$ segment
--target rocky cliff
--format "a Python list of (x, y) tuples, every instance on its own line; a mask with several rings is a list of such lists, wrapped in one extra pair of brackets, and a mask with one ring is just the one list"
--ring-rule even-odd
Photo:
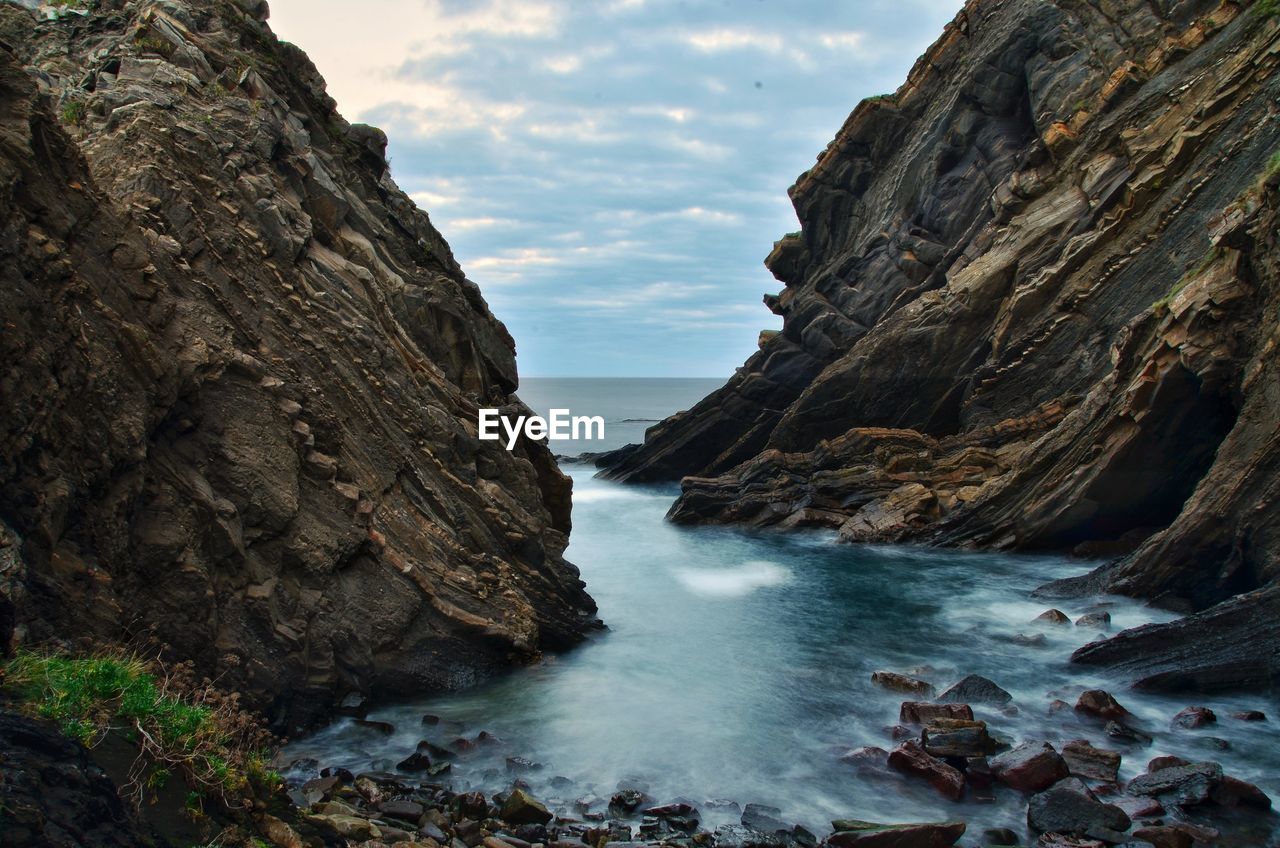
[(460, 687), (578, 640), (595, 611), (575, 568), (562, 558), (570, 525), (570, 485), (542, 444), (524, 442), (512, 453), (475, 437), (476, 406), (517, 404), (514, 344), (435, 228), (390, 178), (381, 131), (344, 121), (304, 53), (272, 36), (262, 0), (104, 0), (31, 10), (0, 3), (0, 374), (0, 616), (20, 640), (104, 641), (164, 645), (288, 729), (309, 724), (351, 693), (429, 691)]
[(605, 474), (620, 480), (684, 479), (674, 521), (832, 527), (852, 541), (913, 541), (1010, 549), (1059, 549), (1119, 558), (1088, 585), (1143, 596), (1186, 610), (1201, 609), (1280, 579), (1280, 421), (1278, 217), (1280, 174), (1280, 19), (1268, 3), (1112, 0), (975, 0), (967, 4), (894, 94), (860, 103), (832, 143), (790, 191), (802, 230), (778, 242), (765, 262), (786, 288), (765, 303), (786, 322), (725, 386), (693, 408), (651, 428), (643, 446), (604, 458)]

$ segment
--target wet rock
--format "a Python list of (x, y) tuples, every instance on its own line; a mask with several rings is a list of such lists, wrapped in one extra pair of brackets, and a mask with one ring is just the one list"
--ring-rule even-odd
[(608, 807), (609, 815), (617, 817), (629, 817), (640, 807), (653, 801), (644, 792), (638, 789), (624, 789), (611, 796)]
[(1218, 805), (1228, 807), (1247, 807), (1259, 810), (1270, 810), (1272, 806), (1272, 801), (1260, 788), (1255, 785), (1233, 777), (1224, 775), (1221, 781), (1212, 788), (1210, 798)]
[(432, 714), (424, 714), (421, 719), (421, 723), (425, 726), (438, 726), (441, 720), (439, 716)]
[(344, 696), (338, 705), (336, 712), (340, 715), (362, 718), (365, 716), (368, 708), (367, 700), (364, 694), (359, 692), (351, 692)]
[(888, 751), (882, 748), (871, 746), (865, 746), (850, 750), (839, 757), (841, 762), (851, 766), (861, 774), (883, 773), (887, 766)]
[(1190, 834), (1171, 826), (1148, 826), (1135, 829), (1132, 835), (1137, 839), (1150, 844), (1156, 848), (1193, 848), (1194, 840)]
[(315, 804), (327, 795), (340, 782), (338, 777), (334, 775), (311, 779), (302, 784), (301, 790), (307, 805)]
[(1048, 742), (1025, 742), (989, 760), (990, 768), (998, 780), (1016, 790), (1029, 793), (1044, 790), (1069, 775), (1069, 767), (1064, 758)]
[(1034, 623), (1057, 625), (1067, 625), (1071, 623), (1069, 617), (1060, 610), (1051, 608), (1043, 612), (1034, 619)]
[(1116, 781), (1122, 757), (1120, 753), (1093, 747), (1087, 740), (1079, 739), (1067, 742), (1063, 746), (1061, 754), (1068, 767), (1070, 774), (1078, 777), (1103, 781)]
[(744, 826), (755, 830), (769, 833), (784, 832), (788, 830), (790, 826), (779, 818), (781, 812), (778, 808), (758, 803), (747, 803), (740, 817), (740, 823)]
[(342, 837), (350, 839), (365, 840), (379, 838), (382, 834), (380, 828), (367, 819), (352, 815), (331, 815), (313, 814), (305, 816), (305, 821), (314, 826), (329, 830)]
[(816, 835), (801, 825), (795, 824), (788, 834), (789, 842), (799, 848), (816, 848), (819, 841)]
[(971, 721), (960, 719), (934, 719), (925, 725), (922, 734), (922, 746), (926, 752), (933, 756), (942, 758), (951, 757), (981, 757), (993, 750), (995, 745), (988, 733), (986, 723), (982, 721)]
[(966, 831), (965, 822), (885, 824), (852, 820), (840, 820), (832, 824), (837, 830), (826, 839), (826, 844), (835, 848), (946, 848), (955, 844)]
[(501, 818), (512, 824), (545, 824), (551, 820), (552, 815), (543, 804), (521, 789), (513, 789), (503, 804), (500, 813)]
[(990, 679), (977, 675), (971, 674), (958, 681), (941, 693), (936, 700), (946, 703), (1003, 705), (1010, 703), (1013, 699), (1012, 695)]
[(935, 691), (932, 685), (925, 681), (902, 674), (886, 671), (876, 671), (871, 676), (872, 682), (878, 686), (889, 691), (912, 695), (924, 699), (932, 698)]
[(1140, 746), (1148, 746), (1152, 744), (1154, 738), (1145, 732), (1120, 721), (1113, 720), (1107, 722), (1104, 728), (1104, 733), (1110, 738), (1121, 743)]
[(1109, 720), (1120, 720), (1129, 717), (1130, 713), (1109, 693), (1104, 690), (1096, 689), (1083, 692), (1079, 697), (1075, 706), (1076, 712), (1082, 714)]
[(396, 769), (400, 771), (411, 772), (422, 772), (427, 771), (431, 768), (432, 763), (428, 755), (422, 752), (415, 752), (396, 764)]
[(416, 823), (424, 813), (424, 808), (422, 804), (406, 799), (393, 799), (380, 803), (379, 808), (380, 812), (390, 817)]
[(1151, 798), (1138, 797), (1127, 795), (1116, 795), (1110, 799), (1110, 802), (1124, 810), (1133, 821), (1156, 819), (1165, 815), (1166, 811), (1163, 805), (1158, 800)]
[(1017, 634), (1009, 638), (1010, 643), (1024, 647), (1033, 647), (1037, 648), (1046, 647), (1048, 643), (1047, 637), (1042, 633), (1034, 634)]
[(1068, 777), (1030, 798), (1028, 804), (1027, 819), (1029, 827), (1037, 833), (1058, 833), (1096, 838), (1114, 842), (1124, 841), (1121, 834), (1129, 828), (1131, 823), (1128, 816), (1120, 807), (1100, 802), (1082, 781), (1076, 778)]
[(1203, 707), (1189, 706), (1175, 715), (1171, 722), (1173, 726), (1188, 729), (1192, 729), (1202, 727), (1208, 724), (1217, 722), (1217, 716), (1211, 709)]
[(1036, 842), (1036, 848), (1107, 848), (1107, 843), (1101, 840), (1058, 833), (1046, 833), (1040, 835)]
[(974, 715), (970, 705), (949, 703), (944, 704), (927, 702), (905, 701), (900, 705), (900, 721), (905, 724), (921, 725), (935, 719), (945, 719), (974, 720)]
[(442, 845), (447, 844), (448, 840), (444, 832), (438, 824), (428, 821), (419, 827), (419, 834), (429, 839), (434, 840)]
[(688, 802), (677, 801), (671, 803), (649, 807), (644, 810), (644, 814), (660, 818), (668, 818), (679, 817), (696, 819), (701, 818), (697, 808)]
[(394, 725), (388, 722), (364, 719), (355, 719), (353, 722), (356, 726), (373, 731), (382, 735), (392, 735), (395, 731)]
[(1075, 621), (1075, 625), (1079, 627), (1103, 630), (1109, 630), (1111, 622), (1111, 616), (1109, 612), (1103, 611), (1095, 611), (1083, 615)]
[(1237, 720), (1249, 722), (1253, 722), (1266, 721), (1266, 716), (1263, 712), (1255, 710), (1236, 712), (1231, 714), (1231, 717)]
[(930, 755), (915, 741), (907, 741), (892, 751), (887, 759), (889, 767), (904, 774), (927, 781), (939, 793), (952, 800), (960, 800), (964, 792), (964, 776), (958, 769)]
[(418, 744), (416, 750), (420, 753), (424, 753), (434, 760), (450, 760), (455, 759), (457, 755), (454, 751), (436, 744), (428, 740), (421, 740)]
[(1071, 705), (1066, 701), (1061, 699), (1055, 698), (1050, 703), (1047, 711), (1049, 715), (1053, 715), (1063, 711), (1063, 710), (1070, 709)]
[(542, 764), (530, 760), (524, 757), (516, 756), (506, 758), (505, 763), (508, 772), (517, 773), (526, 773), (540, 770), (543, 768)]
[(581, 796), (573, 801), (573, 808), (579, 813), (585, 813), (598, 806), (604, 803), (604, 799), (592, 794)]
[(469, 819), (478, 820), (488, 816), (489, 804), (483, 793), (472, 791), (457, 795), (453, 800), (453, 806), (459, 817)]
[(786, 841), (783, 837), (777, 834), (758, 831), (740, 824), (729, 824), (718, 827), (714, 832), (715, 845), (719, 848), (784, 848)]
[(1136, 777), (1127, 784), (1127, 790), (1130, 794), (1157, 798), (1166, 805), (1191, 806), (1206, 803), (1215, 787), (1223, 781), (1223, 770), (1219, 764), (1203, 762), (1169, 766)]

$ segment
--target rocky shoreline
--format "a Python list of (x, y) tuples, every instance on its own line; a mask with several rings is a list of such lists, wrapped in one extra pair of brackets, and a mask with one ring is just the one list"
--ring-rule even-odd
[[(872, 683), (904, 697), (895, 723), (886, 729), (895, 746), (853, 748), (840, 755), (852, 779), (881, 786), (886, 798), (883, 822), (838, 819), (813, 829), (784, 819), (777, 807), (734, 800), (651, 797), (643, 780), (623, 781), (606, 792), (595, 792), (561, 776), (543, 782), (551, 794), (536, 798), (530, 778), (544, 767), (508, 749), (501, 740), (487, 732), (447, 739), (456, 730), (433, 715), (423, 716), (423, 741), (387, 771), (354, 772), (340, 767), (321, 768), (315, 760), (294, 761), (285, 768), (297, 814), (292, 824), (270, 822), (273, 829), (298, 835), (276, 843), (283, 846), (309, 844), (447, 848), (602, 848), (606, 845), (748, 848), (886, 848), (940, 848), (952, 845), (1033, 845), (1042, 848), (1101, 848), (1112, 845), (1174, 847), (1269, 845), (1279, 828), (1268, 796), (1257, 787), (1227, 773), (1217, 762), (1156, 754), (1149, 730), (1105, 690), (1084, 690), (1072, 702), (1053, 700), (1046, 718), (1046, 738), (1060, 739), (1074, 729), (1110, 744), (1075, 738), (1054, 744), (1044, 739), (1007, 740), (999, 733), (999, 717), (1019, 712), (1012, 696), (992, 680), (970, 674), (939, 692), (924, 678), (888, 671), (874, 673)], [(903, 824), (893, 815), (892, 794), (925, 788), (958, 805), (953, 820)], [(1169, 728), (1188, 732), (1210, 726), (1229, 737), (1233, 723), (1269, 720), (1256, 710), (1218, 717), (1211, 709), (1191, 705), (1169, 718)], [(1025, 811), (1026, 828), (969, 830), (964, 818), (974, 809), (961, 803), (1016, 806)], [(479, 749), (498, 749), (505, 758), (505, 769), (490, 768), (480, 775), (467, 762)], [(1120, 778), (1122, 759), (1146, 760), (1144, 772), (1126, 781)], [(394, 732), (387, 723), (358, 719), (373, 733)], [(1230, 749), (1229, 738), (1209, 737), (1221, 749)], [(477, 787), (506, 784), (491, 795)]]

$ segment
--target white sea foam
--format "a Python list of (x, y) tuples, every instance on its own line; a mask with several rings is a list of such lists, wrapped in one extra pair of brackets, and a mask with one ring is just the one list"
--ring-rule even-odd
[(791, 581), (791, 571), (775, 563), (763, 560), (747, 561), (738, 567), (707, 569), (678, 569), (675, 573), (677, 580), (695, 594), (717, 597), (741, 597), (761, 588), (783, 585)]

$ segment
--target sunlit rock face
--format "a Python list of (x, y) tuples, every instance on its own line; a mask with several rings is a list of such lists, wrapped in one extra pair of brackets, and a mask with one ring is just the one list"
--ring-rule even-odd
[(764, 300), (786, 322), (721, 390), (651, 429), (644, 445), (603, 458), (604, 476), (622, 480), (685, 479), (674, 521), (833, 527), (850, 541), (910, 541), (1016, 549), (1056, 549), (1118, 559), (1088, 585), (1148, 597), (1180, 609), (1202, 609), (1280, 578), (1280, 452), (1274, 430), (1280, 407), (1278, 364), (1277, 176), (1280, 18), (1254, 5), (1212, 2), (1056, 4), (1029, 2), (968, 3), (894, 94), (860, 103), (832, 143), (790, 190), (802, 229), (779, 240), (765, 262), (786, 288)]
[(314, 67), (298, 48), (277, 41), (265, 22), (266, 3), (103, 1), (87, 14), (55, 9), (42, 21), (20, 6), (0, 5), (0, 179), (3, 429), (0, 433), (0, 507), (4, 605), (20, 639), (157, 642), (289, 729), (311, 723), (352, 692), (426, 692), (457, 688), (576, 641), (595, 613), (575, 568), (562, 558), (569, 530), (570, 486), (543, 445), (523, 440), (512, 451), (475, 437), (476, 406), (519, 409), (513, 342), (428, 219), (391, 180), (380, 130), (343, 121)]

